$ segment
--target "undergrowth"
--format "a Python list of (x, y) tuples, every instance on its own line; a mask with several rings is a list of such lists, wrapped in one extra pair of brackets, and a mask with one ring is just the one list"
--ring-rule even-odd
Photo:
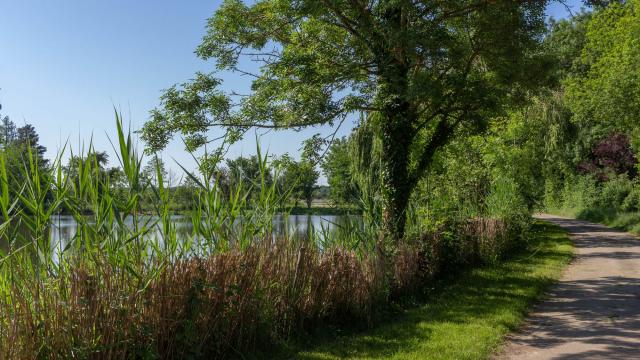
[[(118, 136), (114, 143), (127, 184), (116, 190), (98, 164), (92, 146), (80, 154), (73, 172), (61, 166), (62, 152), (45, 171), (38, 164), (38, 158), (29, 153), (19, 174), (8, 173), (0, 156), (1, 214), (0, 238), (6, 246), (0, 255), (0, 358), (15, 359), (121, 359), (228, 358), (250, 353), (325, 324), (371, 323), (376, 314), (389, 306), (390, 300), (401, 299), (423, 291), (440, 273), (484, 263), (497, 263), (504, 251), (511, 246), (526, 224), (499, 217), (477, 217), (446, 224), (398, 243), (392, 256), (379, 251), (377, 222), (364, 212), (361, 222), (348, 222), (331, 231), (323, 228), (311, 233), (306, 241), (287, 234), (275, 235), (272, 218), (285, 207), (290, 194), (267, 181), (267, 174), (276, 179), (280, 171), (257, 148), (261, 175), (257, 181), (239, 181), (230, 187), (221, 186), (215, 171), (206, 171), (206, 165), (220, 160), (205, 154), (200, 173), (184, 172), (197, 189), (189, 216), (193, 230), (189, 235), (179, 236), (170, 205), (172, 193), (167, 187), (158, 163), (155, 187), (141, 176), (142, 154), (138, 153), (131, 135), (124, 131), (117, 114)], [(53, 244), (48, 233), (57, 213), (72, 214), (78, 229), (74, 236)], [(141, 205), (141, 199), (152, 192), (152, 217)], [(18, 188), (17, 197), (9, 196), (9, 188)]]

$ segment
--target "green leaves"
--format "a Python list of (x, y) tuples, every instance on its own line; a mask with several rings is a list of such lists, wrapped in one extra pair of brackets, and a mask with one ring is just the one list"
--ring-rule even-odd
[(351, 205), (355, 204), (358, 198), (358, 191), (353, 181), (354, 176), (350, 168), (352, 162), (352, 158), (349, 152), (349, 139), (345, 138), (335, 139), (330, 146), (321, 164), (324, 173), (327, 179), (330, 191), (330, 198), (334, 203), (342, 205)]
[(197, 73), (195, 78), (191, 82), (183, 84), (180, 88), (173, 86), (164, 92), (161, 98), (162, 110), (155, 109), (151, 113), (151, 119), (147, 122), (142, 130), (142, 138), (147, 144), (149, 150), (154, 153), (164, 148), (171, 139), (174, 133), (179, 132), (185, 137), (185, 141), (188, 150), (195, 150), (207, 142), (205, 134), (210, 127), (215, 125), (222, 126), (234, 126), (230, 112), (230, 98), (219, 90), (220, 80), (209, 74)]
[(0, 198), (0, 208), (2, 212), (4, 222), (5, 221), (9, 221), (9, 205), (10, 201), (9, 186), (9, 179), (7, 175), (7, 167), (6, 165), (7, 161), (5, 152), (0, 152), (0, 191), (1, 189)]
[(116, 154), (126, 177), (129, 188), (134, 194), (140, 191), (144, 185), (141, 181), (141, 176), (142, 156), (138, 154), (131, 136), (131, 131), (125, 132), (123, 127), (121, 114), (114, 110), (116, 121), (118, 140), (118, 147), (115, 148)]
[(622, 4), (614, 4), (593, 14), (587, 25), (586, 39), (582, 55), (578, 62), (585, 69), (584, 74), (576, 74), (566, 80), (567, 101), (575, 115), (575, 120), (583, 125), (603, 127), (620, 131), (630, 131), (636, 128), (640, 117), (640, 37), (640, 1), (632, 0)]
[[(301, 129), (306, 126), (341, 123), (348, 116), (365, 110), (380, 120), (370, 124), (382, 141), (383, 201), (389, 224), (396, 224), (398, 234), (402, 234), (407, 201), (413, 189), (428, 168), (436, 151), (465, 129), (466, 134), (483, 130), (487, 119), (499, 113), (518, 91), (538, 82), (545, 76), (538, 52), (545, 29), (544, 12), (546, 1), (497, 2), (454, 0), (428, 3), (391, 0), (361, 1), (329, 0), (261, 0), (250, 4), (237, 0), (226, 0), (208, 22), (207, 33), (196, 53), (202, 58), (214, 60), (216, 68), (252, 77), (250, 94), (221, 93), (217, 87), (221, 84), (209, 75), (197, 74), (195, 80), (167, 90), (143, 131), (143, 137), (153, 151), (165, 146), (174, 134), (181, 133), (188, 149), (192, 150), (207, 143), (206, 131), (212, 127), (223, 127), (229, 132), (224, 142), (234, 141), (250, 127)], [(248, 61), (254, 66), (242, 68)]]

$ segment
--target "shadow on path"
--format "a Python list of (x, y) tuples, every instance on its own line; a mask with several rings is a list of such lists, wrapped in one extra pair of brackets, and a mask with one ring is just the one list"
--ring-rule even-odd
[(640, 359), (640, 240), (627, 233), (582, 221), (543, 215), (539, 217), (559, 225), (570, 233), (575, 244), (577, 257), (558, 284), (553, 287), (546, 301), (539, 304), (521, 332), (514, 335), (498, 358), (505, 359)]

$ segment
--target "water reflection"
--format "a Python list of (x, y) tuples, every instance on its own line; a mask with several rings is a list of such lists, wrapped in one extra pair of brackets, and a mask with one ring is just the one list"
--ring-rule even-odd
[[(331, 235), (337, 228), (355, 220), (361, 226), (360, 217), (344, 215), (276, 215), (273, 219), (273, 236), (278, 237), (286, 237), (304, 241), (308, 240), (312, 235), (321, 232), (325, 235)], [(39, 239), (39, 241), (49, 242), (54, 262), (58, 262), (60, 255), (78, 233), (78, 224), (72, 216), (55, 216), (50, 224), (49, 239)], [(10, 246), (6, 237), (0, 237), (0, 250), (6, 254), (10, 247), (14, 250), (20, 248), (32, 239), (23, 223), (16, 229), (19, 235), (11, 238), (17, 239)], [(189, 217), (176, 215), (171, 218), (174, 224), (178, 241), (188, 239), (193, 236), (193, 226)], [(162, 231), (158, 227), (146, 233), (145, 237), (157, 240), (162, 243)], [(142, 217), (140, 222), (148, 227), (157, 221), (158, 217)], [(126, 224), (133, 228), (133, 219), (129, 218)]]
[[(303, 240), (308, 239), (311, 234), (323, 231), (330, 233), (350, 219), (349, 217), (342, 215), (276, 215), (273, 220), (273, 231), (275, 236), (290, 236)], [(60, 249), (65, 247), (69, 240), (73, 239), (76, 235), (78, 230), (78, 223), (70, 216), (58, 216), (52, 221), (50, 233), (50, 239), (52, 247)], [(183, 216), (173, 216), (172, 221), (174, 221), (178, 238), (186, 238), (192, 235), (193, 226), (190, 218)], [(161, 238), (159, 229), (151, 232), (146, 236), (152, 237)], [(142, 223), (148, 222), (152, 224), (155, 218), (146, 217), (141, 220)], [(133, 221), (129, 218), (128, 225), (133, 226)]]

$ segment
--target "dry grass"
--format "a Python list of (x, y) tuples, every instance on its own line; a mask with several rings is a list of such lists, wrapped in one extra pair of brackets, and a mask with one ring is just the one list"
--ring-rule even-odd
[[(0, 301), (0, 354), (2, 358), (19, 359), (42, 358), (90, 358), (94, 359), (155, 358), (167, 359), (191, 357), (196, 358), (228, 357), (256, 349), (323, 323), (337, 324), (348, 321), (369, 321), (377, 306), (383, 306), (388, 299), (390, 288), (392, 297), (406, 296), (422, 289), (443, 267), (441, 252), (445, 247), (442, 234), (429, 234), (410, 244), (401, 244), (394, 261), (381, 262), (376, 256), (364, 256), (354, 251), (337, 248), (321, 251), (317, 248), (285, 240), (265, 241), (242, 250), (233, 249), (203, 258), (195, 257), (173, 263), (160, 263), (147, 266), (145, 271), (159, 271), (150, 283), (141, 283), (137, 277), (106, 258), (80, 263), (45, 280), (25, 273), (16, 273), (22, 286), (14, 286)], [(506, 226), (496, 219), (478, 219), (462, 229), (465, 255), (474, 260), (495, 252), (505, 240)], [(390, 263), (392, 278), (387, 280), (388, 271), (380, 267)]]
[[(382, 290), (382, 281), (378, 278), (371, 259), (359, 257), (355, 252), (335, 249), (324, 252), (280, 241), (255, 246), (242, 250), (235, 249), (203, 258), (194, 258), (171, 264), (156, 264), (162, 269), (150, 284), (142, 284), (129, 272), (105, 261), (90, 268), (80, 263), (75, 269), (63, 272), (45, 282), (38, 278), (20, 278), (21, 286), (16, 286), (1, 300), (0, 353), (2, 358), (25, 359), (37, 357), (52, 358), (82, 358), (109, 359), (146, 357), (170, 359), (192, 356), (198, 358), (222, 357), (238, 351), (245, 351), (321, 321), (337, 321), (341, 319), (367, 319), (373, 305)], [(29, 287), (34, 291), (24, 293)], [(30, 286), (23, 286), (28, 279)]]

